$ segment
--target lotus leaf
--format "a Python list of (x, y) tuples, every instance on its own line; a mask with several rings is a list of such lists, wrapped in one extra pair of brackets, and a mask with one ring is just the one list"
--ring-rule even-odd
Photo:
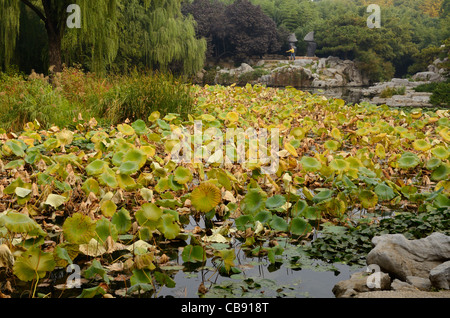
[(265, 208), (265, 203), (267, 199), (267, 194), (263, 191), (259, 189), (250, 189), (245, 196), (241, 202), (241, 207), (244, 213), (245, 214), (249, 214), (254, 215)]
[(413, 142), (413, 146), (415, 150), (424, 152), (429, 150), (430, 148), (431, 150), (431, 144), (426, 141), (427, 140), (422, 139), (418, 139)]
[(209, 182), (205, 182), (193, 190), (191, 194), (191, 202), (194, 207), (199, 211), (205, 213), (210, 211), (216, 207), (220, 203), (222, 199), (221, 193), (219, 188)]
[(266, 208), (270, 210), (275, 209), (276, 209), (282, 206), (286, 203), (286, 199), (284, 196), (280, 195), (275, 195), (275, 196), (268, 198), (266, 202), (265, 203)]
[(56, 265), (52, 254), (43, 252), (39, 247), (33, 247), (28, 250), (22, 253), (20, 257), (18, 257), (13, 267), (14, 274), (22, 281), (31, 281), (37, 279), (44, 278), (47, 272), (52, 272)]
[(361, 203), (362, 207), (366, 208), (366, 209), (375, 207), (378, 201), (378, 197), (376, 193), (370, 190), (361, 190), (358, 196)]
[(76, 213), (70, 217), (66, 219), (63, 225), (63, 230), (65, 239), (70, 242), (76, 244), (83, 244), (88, 243), (94, 237), (95, 233), (96, 224), (91, 218), (80, 213)]
[(443, 146), (435, 146), (431, 151), (432, 154), (436, 157), (442, 160), (446, 160), (449, 157), (450, 153), (447, 148), (446, 148)]
[(132, 225), (131, 218), (129, 211), (124, 208), (122, 208), (114, 214), (111, 219), (111, 223), (114, 224), (119, 234), (124, 234), (128, 232)]
[(193, 177), (191, 171), (188, 169), (180, 166), (179, 168), (178, 166), (174, 172), (174, 178), (177, 183), (181, 184), (185, 184), (191, 181)]
[(307, 171), (311, 171), (313, 172), (321, 169), (322, 168), (322, 164), (316, 159), (311, 157), (305, 156), (304, 155), (300, 161), (304, 170)]
[(400, 158), (397, 162), (399, 168), (406, 169), (411, 169), (416, 167), (421, 162), (419, 158), (416, 154), (409, 152), (405, 152)]

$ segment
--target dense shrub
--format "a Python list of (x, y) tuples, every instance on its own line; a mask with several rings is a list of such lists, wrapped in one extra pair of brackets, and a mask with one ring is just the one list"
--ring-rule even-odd
[(416, 87), (414, 91), (421, 92), (429, 92), (433, 93), (430, 98), (430, 103), (436, 106), (450, 107), (450, 79), (445, 82), (440, 82), (423, 84)]

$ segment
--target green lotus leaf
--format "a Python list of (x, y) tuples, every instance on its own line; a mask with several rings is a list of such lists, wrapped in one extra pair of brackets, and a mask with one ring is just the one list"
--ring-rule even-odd
[(108, 166), (108, 165), (105, 161), (101, 160), (95, 160), (89, 164), (86, 168), (86, 174), (89, 176), (102, 174)]
[(374, 190), (380, 200), (384, 201), (393, 199), (395, 196), (395, 194), (392, 188), (387, 185), (383, 183), (378, 185), (377, 185)]
[(25, 165), (25, 161), (22, 159), (18, 159), (20, 160), (16, 160), (8, 162), (3, 168), (6, 170), (18, 169), (23, 167)]
[(163, 214), (163, 210), (154, 204), (152, 203), (146, 203), (141, 206), (141, 209), (137, 211), (135, 215), (136, 219), (141, 226), (146, 226), (152, 229), (155, 229)]
[(14, 264), (13, 269), (14, 274), (22, 281), (31, 281), (39, 278), (44, 278), (47, 272), (53, 271), (56, 265), (54, 258), (52, 254), (41, 251), (39, 247), (33, 247), (28, 250), (22, 253), (17, 259)]
[(26, 145), (18, 140), (8, 140), (5, 142), (5, 146), (7, 146), (15, 156), (20, 157), (24, 157), (25, 155)]
[(278, 208), (282, 206), (286, 203), (286, 199), (284, 196), (280, 195), (275, 195), (272, 197), (268, 198), (266, 202), (265, 203), (266, 208), (270, 210)]
[(118, 167), (122, 164), (124, 160), (125, 152), (123, 151), (119, 151), (115, 153), (112, 158), (111, 161), (116, 167)]
[(142, 151), (138, 149), (131, 149), (125, 153), (122, 159), (123, 163), (132, 162), (136, 163), (138, 165), (138, 169), (142, 168), (145, 164), (147, 160), (147, 155)]
[(83, 183), (82, 188), (86, 195), (89, 195), (91, 192), (97, 195), (99, 194), (100, 188), (98, 183), (97, 180), (93, 179), (94, 178), (89, 178)]
[(44, 148), (48, 151), (51, 151), (55, 149), (60, 146), (60, 145), (59, 141), (55, 138), (48, 138), (43, 144)]
[(295, 127), (297, 128), (293, 128), (290, 132), (290, 135), (294, 137), (295, 139), (300, 140), (304, 138), (305, 136), (305, 132), (304, 128), (299, 127)]
[(128, 175), (124, 174), (119, 174), (115, 176), (118, 183), (119, 187), (126, 191), (133, 191), (137, 186), (135, 180)]
[(292, 234), (300, 236), (306, 235), (308, 233), (312, 230), (312, 226), (310, 225), (308, 221), (303, 218), (299, 217), (295, 217), (295, 218), (291, 220), (290, 226), (290, 230)]
[(174, 178), (177, 183), (181, 184), (185, 184), (191, 181), (193, 177), (191, 172), (189, 169), (179, 166), (181, 167), (177, 167), (174, 172)]
[(332, 170), (340, 173), (343, 172), (348, 171), (349, 167), (350, 166), (348, 162), (343, 159), (333, 159), (330, 163), (329, 165)]
[(267, 224), (271, 221), (272, 217), (272, 213), (271, 212), (266, 210), (262, 210), (255, 215), (254, 220), (254, 221), (258, 221), (263, 224)]
[(322, 167), (322, 165), (316, 158), (305, 156), (304, 155), (300, 161), (300, 162), (302, 166), (305, 171), (309, 171), (313, 172), (321, 169)]
[(289, 224), (286, 221), (286, 220), (276, 215), (274, 215), (273, 214), (272, 219), (269, 224), (272, 229), (276, 231), (286, 232), (289, 228)]
[(358, 196), (362, 206), (367, 209), (375, 207), (378, 201), (378, 197), (376, 193), (370, 190), (361, 190)]
[(146, 133), (147, 131), (147, 127), (145, 123), (146, 122), (141, 119), (139, 119), (134, 122), (131, 126), (135, 131), (138, 135), (142, 135)]
[(424, 152), (429, 150), (430, 148), (431, 150), (431, 144), (425, 140), (423, 139), (418, 139), (413, 142), (413, 147), (415, 150)]
[(124, 208), (122, 208), (114, 214), (111, 219), (111, 223), (114, 224), (119, 234), (123, 234), (127, 233), (131, 226), (132, 225), (131, 218), (129, 211)]
[(435, 146), (431, 151), (432, 154), (436, 157), (442, 160), (446, 160), (450, 155), (450, 153), (446, 147), (442, 146)]
[(432, 157), (434, 158), (429, 159), (426, 163), (425, 167), (430, 170), (434, 170), (439, 167), (442, 163), (442, 160), (438, 158)]
[(4, 194), (8, 194), (10, 195), (14, 194), (17, 187), (25, 187), (26, 185), (26, 184), (19, 176), (18, 178), (10, 183), (3, 191)]
[(249, 214), (254, 215), (265, 208), (265, 203), (267, 199), (267, 194), (263, 191), (259, 189), (250, 189), (244, 197), (242, 201), (241, 202), (241, 207), (244, 213), (245, 214)]
[(117, 181), (115, 172), (110, 168), (106, 168), (104, 172), (99, 176), (98, 175), (98, 180), (101, 185), (106, 186), (107, 186), (114, 189), (118, 187), (118, 181)]
[(106, 217), (112, 217), (115, 213), (117, 209), (117, 205), (112, 201), (111, 200), (107, 200), (103, 202), (100, 207), (102, 214)]
[(402, 169), (411, 169), (416, 167), (421, 162), (417, 155), (413, 153), (410, 152), (406, 152), (398, 159), (397, 164), (398, 162), (398, 167)]
[(448, 164), (442, 164), (432, 172), (431, 176), (431, 180), (436, 181), (448, 180), (450, 172), (450, 168)]
[(122, 174), (126, 175), (130, 175), (135, 173), (139, 170), (139, 166), (136, 162), (130, 161), (126, 161), (128, 162), (123, 162), (119, 168), (119, 172)]
[(66, 219), (63, 225), (63, 231), (65, 239), (70, 242), (76, 244), (85, 244), (89, 243), (91, 239), (95, 236), (95, 232), (96, 224), (89, 216), (84, 215), (80, 213), (76, 213), (70, 217)]
[(98, 241), (103, 243), (106, 242), (107, 238), (110, 237), (115, 241), (118, 239), (118, 231), (114, 224), (104, 217), (100, 218), (102, 219), (96, 221), (96, 229), (95, 227), (96, 238)]
[(186, 245), (188, 246), (185, 246), (181, 255), (182, 258), (184, 262), (188, 262), (193, 263), (198, 262), (202, 262), (206, 260), (206, 253), (202, 246), (196, 245), (195, 246), (191, 245)]
[(329, 189), (323, 189), (313, 197), (312, 201), (316, 203), (319, 203), (323, 201), (327, 200), (331, 198), (333, 194), (333, 191)]
[(325, 142), (324, 145), (325, 148), (332, 151), (336, 151), (340, 148), (341, 144), (338, 142), (334, 140), (329, 140)]
[(204, 182), (199, 186), (192, 191), (191, 196), (191, 202), (195, 209), (201, 212), (207, 213), (216, 207), (222, 200), (222, 196), (219, 188), (213, 184), (209, 182)]
[(163, 120), (159, 119), (156, 119), (156, 121), (159, 127), (163, 130), (170, 131), (171, 129), (171, 128), (170, 124), (169, 124)]
[(302, 214), (308, 206), (308, 203), (304, 200), (298, 200), (292, 207), (290, 212), (292, 217), (294, 218)]
[(181, 231), (181, 229), (177, 222), (176, 218), (172, 214), (168, 213), (165, 213), (161, 216), (162, 222), (159, 223), (158, 229), (165, 237), (167, 239), (172, 240), (170, 239), (175, 239)]
[(31, 236), (31, 234), (45, 236), (46, 234), (41, 228), (37, 222), (26, 215), (21, 213), (13, 212), (9, 212), (2, 217), (2, 221), (7, 229), (11, 232), (16, 233), (26, 233)]

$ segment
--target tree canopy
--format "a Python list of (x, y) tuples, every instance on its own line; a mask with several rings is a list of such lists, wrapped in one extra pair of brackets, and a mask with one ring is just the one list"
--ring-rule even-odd
[[(21, 12), (34, 13), (45, 27), (48, 65), (53, 66), (55, 71), (60, 71), (63, 62), (84, 63), (90, 70), (103, 71), (112, 66), (118, 56), (125, 60), (138, 60), (148, 67), (162, 69), (166, 69), (174, 65), (188, 73), (193, 73), (202, 67), (207, 42), (196, 37), (194, 26), (194, 19), (181, 15), (181, 0), (164, 1), (160, 0), (134, 0), (129, 2), (121, 0), (101, 0), (97, 1), (79, 0), (20, 0), (7, 0), (0, 3), (0, 34), (2, 38), (0, 50), (1, 66), (5, 69), (11, 64), (19, 35), (34, 31), (21, 28), (21, 24), (26, 22)], [(80, 7), (80, 28), (67, 28), (67, 22), (72, 12), (67, 7), (74, 4)]]

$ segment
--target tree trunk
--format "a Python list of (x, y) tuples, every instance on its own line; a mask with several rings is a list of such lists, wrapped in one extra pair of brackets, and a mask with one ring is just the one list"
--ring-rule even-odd
[(48, 58), (49, 56), (49, 66), (51, 70), (52, 68), (52, 73), (57, 72), (61, 72), (62, 70), (61, 46), (61, 37), (58, 32), (53, 32), (51, 29), (53, 28), (47, 28), (48, 41), (49, 51)]

